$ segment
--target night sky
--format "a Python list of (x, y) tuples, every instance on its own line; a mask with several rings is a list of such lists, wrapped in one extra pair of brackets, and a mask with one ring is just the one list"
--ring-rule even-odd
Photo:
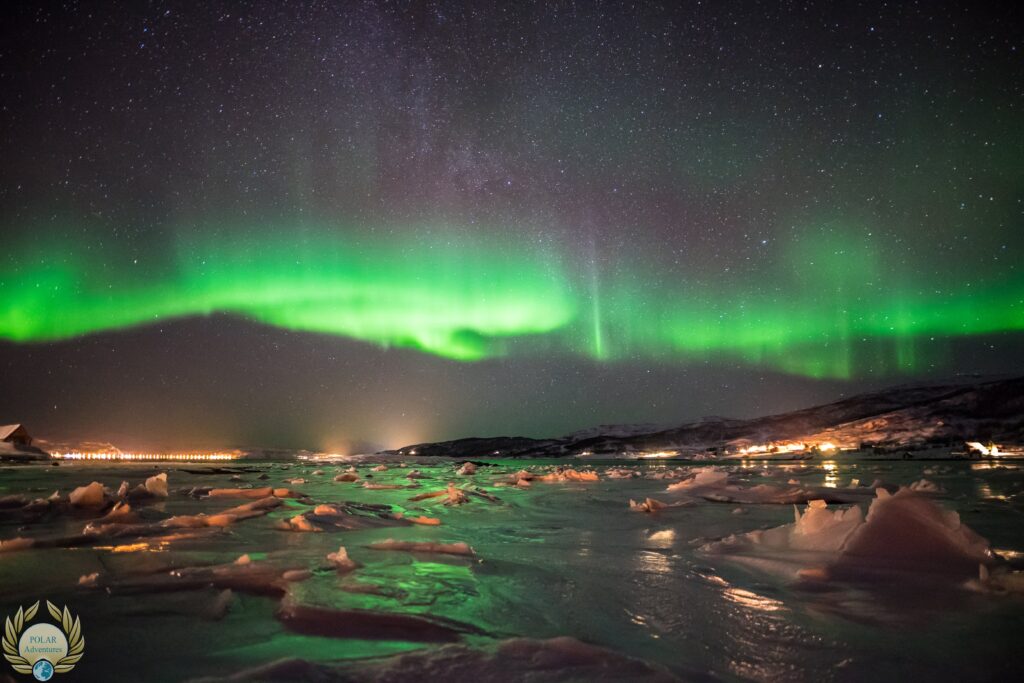
[(600, 423), (675, 423), (707, 415), (741, 417), (796, 408), (870, 388), (961, 373), (1005, 373), (1024, 370), (1024, 34), (1019, 13), (969, 3), (707, 2), (632, 4), (543, 2), (403, 2), (5, 3), (0, 47), (0, 423), (20, 421), (42, 437), (103, 440), (130, 447), (278, 446), (350, 451), (471, 435), (557, 435)]

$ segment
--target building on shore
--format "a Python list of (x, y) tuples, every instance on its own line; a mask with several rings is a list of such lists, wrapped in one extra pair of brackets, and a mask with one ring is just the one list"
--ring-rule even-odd
[(9, 443), (18, 448), (26, 448), (31, 447), (33, 439), (29, 433), (23, 425), (19, 423), (0, 426), (0, 442)]

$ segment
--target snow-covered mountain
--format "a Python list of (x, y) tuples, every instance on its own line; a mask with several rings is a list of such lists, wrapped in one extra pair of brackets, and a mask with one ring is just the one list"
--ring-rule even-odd
[(694, 451), (753, 443), (786, 441), (891, 446), (955, 443), (969, 440), (1024, 443), (1024, 377), (992, 379), (967, 377), (947, 381), (902, 385), (802, 410), (751, 419), (708, 418), (666, 429), (651, 425), (602, 426), (551, 439), (512, 437), (473, 438), (408, 446), (397, 451), (404, 455), (433, 455), (470, 458), (493, 457), (550, 457), (651, 452), (680, 449)]
[(574, 440), (582, 440), (599, 436), (618, 437), (628, 437), (657, 432), (665, 430), (669, 425), (650, 423), (640, 424), (606, 424), (575, 431), (563, 438)]

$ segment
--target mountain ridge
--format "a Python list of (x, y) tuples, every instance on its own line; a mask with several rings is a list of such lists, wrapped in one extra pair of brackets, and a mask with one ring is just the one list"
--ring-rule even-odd
[(898, 447), (951, 443), (968, 440), (1024, 442), (1024, 376), (994, 378), (972, 377), (898, 385), (803, 409), (748, 419), (703, 419), (651, 432), (629, 433), (628, 425), (606, 425), (612, 433), (600, 432), (601, 427), (579, 430), (566, 436), (544, 439), (518, 436), (470, 437), (447, 441), (409, 445), (390, 452), (405, 455), (464, 457), (563, 457), (588, 454), (628, 454), (670, 450), (696, 452), (776, 442), (832, 443), (844, 446), (875, 446)]

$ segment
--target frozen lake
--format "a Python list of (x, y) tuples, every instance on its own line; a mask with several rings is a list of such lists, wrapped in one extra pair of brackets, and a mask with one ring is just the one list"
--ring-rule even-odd
[[(0, 468), (0, 495), (45, 498), (97, 480), (115, 493), (124, 479), (133, 487), (160, 471), (168, 473), (168, 498), (135, 498), (131, 518), (80, 544), (83, 526), (106, 512), (54, 503), (23, 506), (12, 498), (0, 510), (0, 539), (36, 538), (33, 547), (8, 546), (0, 554), (0, 605), (5, 616), (42, 598), (63, 605), (80, 617), (88, 646), (74, 673), (82, 680), (176, 681), (227, 675), (287, 657), (338, 667), (336, 680), (399, 680), (414, 667), (426, 678), (531, 679), (634, 679), (652, 672), (698, 680), (1010, 680), (1022, 676), (1017, 646), (1024, 627), (1024, 596), (979, 583), (969, 551), (914, 564), (865, 561), (866, 571), (834, 571), (834, 550), (776, 548), (723, 538), (794, 523), (794, 506), (753, 499), (841, 498), (829, 511), (856, 505), (866, 514), (879, 484), (893, 490), (926, 479), (917, 496), (955, 513), (999, 555), (992, 567), (1011, 567), (1024, 559), (1024, 471), (1014, 462), (869, 461), (839, 458), (802, 463), (729, 462), (712, 471), (671, 461), (495, 461), (463, 476), (451, 462), (425, 462), (373, 472), (374, 463), (357, 463), (355, 482), (335, 481), (348, 462), (231, 463), (242, 474), (211, 474), (208, 465), (87, 463)], [(218, 513), (259, 499), (228, 494), (205, 497), (206, 488), (289, 488), (275, 506), (216, 525), (160, 526), (174, 516)], [(567, 635), (650, 665), (540, 643), (522, 657), (500, 643), (512, 638), (548, 639)], [(469, 544), (474, 556), (369, 548), (385, 540)], [(515, 486), (520, 468), (542, 476), (558, 466), (595, 471), (598, 481), (534, 481)], [(253, 566), (270, 568), (257, 576), (172, 569), (228, 564), (247, 554)], [(443, 490), (450, 480), (466, 491), (467, 503), (446, 507), (447, 496), (410, 501), (416, 495)], [(361, 567), (339, 573), (325, 557), (342, 546)], [(281, 605), (324, 608), (289, 620), (274, 616)], [(631, 511), (629, 502), (650, 498), (674, 506), (650, 512)], [(700, 470), (707, 483), (665, 489)], [(392, 506), (325, 509), (315, 506), (344, 502)], [(408, 623), (376, 619), (382, 613), (424, 617)], [(363, 488), (363, 482), (404, 488)], [(421, 658), (392, 659), (416, 651)], [(423, 478), (407, 478), (414, 467)]]

